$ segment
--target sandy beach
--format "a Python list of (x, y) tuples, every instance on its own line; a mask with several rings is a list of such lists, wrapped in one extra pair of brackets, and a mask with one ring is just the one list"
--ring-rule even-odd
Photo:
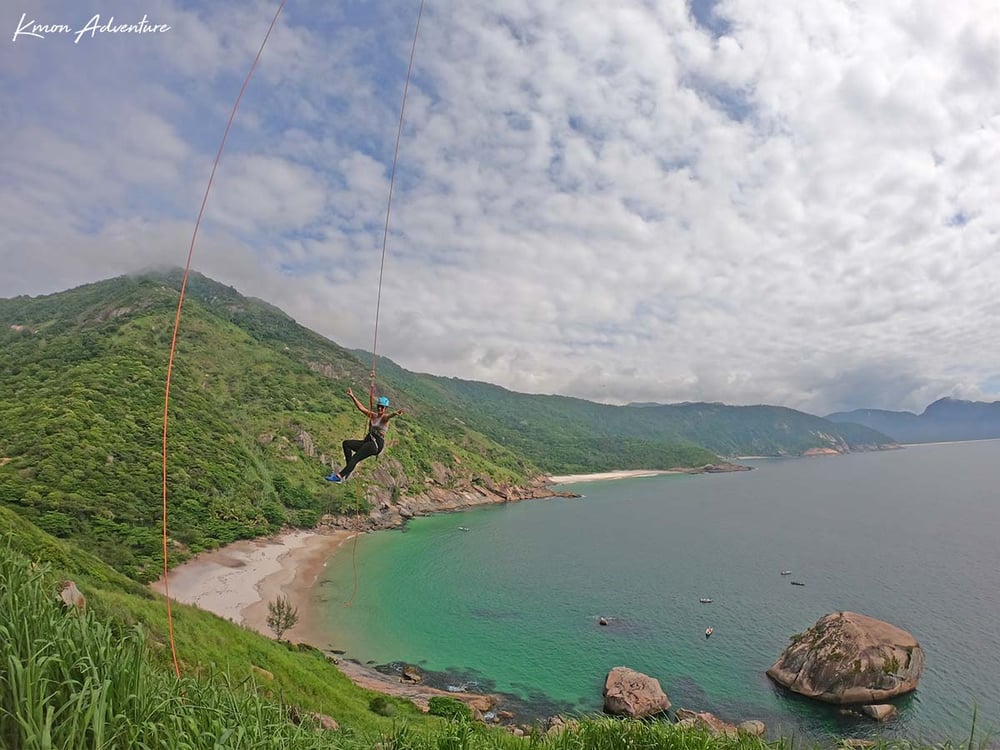
[(682, 473), (674, 470), (620, 470), (608, 472), (585, 474), (578, 474), (554, 476), (549, 477), (549, 481), (553, 484), (560, 484), (612, 480), (626, 478), (630, 478), (652, 476), (665, 474)]
[[(284, 638), (308, 643), (322, 648), (327, 646), (320, 631), (311, 615), (308, 599), (311, 589), (331, 556), (355, 535), (349, 530), (290, 530), (265, 539), (239, 541), (222, 548), (200, 554), (171, 571), (167, 580), (170, 598), (176, 601), (193, 605), (272, 637), (273, 633), (267, 628), (268, 603), (283, 595), (299, 611), (299, 623), (285, 634)], [(150, 586), (157, 592), (164, 593), (163, 579)]]
[[(341, 529), (306, 530), (287, 530), (268, 538), (238, 541), (221, 548), (199, 554), (172, 570), (167, 581), (170, 597), (175, 601), (196, 606), (268, 636), (274, 637), (267, 625), (268, 604), (280, 596), (285, 596), (298, 611), (300, 621), (283, 636), (290, 640), (304, 642), (324, 650), (336, 648), (337, 644), (329, 642), (331, 636), (316, 619), (310, 599), (311, 590), (327, 563), (336, 551), (356, 536), (354, 531)], [(608, 472), (551, 476), (546, 483), (551, 485), (682, 473), (676, 470), (620, 470)], [(156, 592), (166, 593), (163, 579), (150, 585)]]
[[(299, 622), (283, 635), (286, 640), (305, 643), (328, 652), (337, 646), (330, 640), (334, 636), (325, 629), (310, 601), (310, 592), (329, 559), (341, 548), (349, 555), (356, 532), (345, 530), (290, 530), (269, 538), (239, 541), (222, 548), (200, 554), (171, 571), (167, 580), (171, 599), (209, 611), (270, 637), (274, 636), (266, 623), (269, 602), (284, 594), (298, 611)], [(444, 691), (421, 684), (411, 684), (350, 660), (341, 659), (337, 665), (347, 677), (361, 687), (409, 699), (424, 711), (428, 710), (428, 699), (437, 695), (458, 698), (480, 712), (485, 712), (497, 702), (493, 695)], [(150, 585), (153, 590), (164, 593), (163, 579)]]
[[(299, 613), (299, 623), (285, 634), (287, 639), (305, 642), (322, 649), (330, 649), (329, 637), (317, 624), (310, 610), (310, 592), (327, 562), (336, 551), (355, 536), (355, 532), (342, 529), (307, 530), (298, 529), (285, 531), (263, 539), (238, 541), (221, 548), (199, 554), (170, 571), (166, 588), (162, 579), (152, 584), (152, 589), (162, 594), (167, 589), (172, 600), (198, 607), (269, 636), (273, 635), (267, 625), (268, 603), (280, 596), (286, 596)], [(549, 478), (548, 484), (597, 481), (671, 473), (676, 472), (656, 470), (624, 470), (610, 472), (556, 476)]]
[[(150, 587), (160, 593), (168, 593), (172, 600), (198, 607), (269, 637), (275, 636), (267, 625), (268, 604), (283, 595), (298, 612), (299, 622), (282, 636), (289, 641), (306, 643), (328, 653), (337, 651), (336, 634), (329, 632), (312, 597), (312, 590), (324, 568), (339, 549), (349, 555), (357, 532), (343, 529), (299, 530), (285, 530), (275, 536), (254, 540), (242, 540), (218, 549), (199, 554), (170, 571), (166, 588), (162, 579)], [(404, 683), (397, 677), (385, 675), (349, 659), (340, 658), (337, 666), (358, 686), (410, 699), (425, 711), (429, 699), (437, 694), (461, 699), (480, 712), (497, 703), (497, 696), (443, 691), (421, 684)], [(622, 470), (607, 472), (548, 477), (546, 485), (609, 480), (680, 473), (685, 470)]]

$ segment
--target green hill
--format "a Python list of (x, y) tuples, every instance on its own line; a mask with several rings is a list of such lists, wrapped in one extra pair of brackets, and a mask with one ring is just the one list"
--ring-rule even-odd
[[(182, 674), (179, 683), (172, 673), (164, 599), (141, 584), (160, 573), (161, 444), (163, 383), (181, 274), (173, 272), (118, 278), (43, 297), (0, 300), (0, 664), (0, 747), (301, 748), (533, 748), (702, 747), (716, 750), (790, 747), (745, 736), (721, 737), (670, 723), (589, 719), (556, 736), (520, 738), (477, 724), (422, 715), (409, 701), (381, 696), (356, 687), (316, 649), (275, 642), (195, 608), (175, 604), (173, 622)], [(522, 482), (548, 472), (615, 468), (665, 468), (717, 460), (713, 452), (795, 454), (814, 447), (856, 448), (878, 444), (882, 437), (858, 427), (839, 432), (819, 418), (773, 407), (736, 408), (710, 404), (616, 408), (564, 397), (520, 395), (491, 385), (411, 373), (380, 359), (380, 388), (410, 413), (393, 424), (387, 454), (377, 462), (378, 486), (362, 478), (346, 487), (329, 486), (319, 478), (335, 460), (339, 440), (364, 428), (342, 393), (349, 384), (364, 392), (369, 368), (359, 357), (299, 325), (275, 307), (195, 274), (189, 286), (172, 388), (170, 446), (170, 529), (174, 563), (193, 551), (268, 533), (286, 524), (312, 526), (324, 512), (365, 512), (368, 490), (391, 485), (394, 493), (419, 493), (442, 465), (462, 481)], [(88, 599), (86, 616), (63, 614), (54, 593), (65, 578), (73, 578)], [(340, 731), (318, 731), (312, 712), (333, 717)]]
[[(188, 285), (171, 391), (169, 457), (169, 525), (175, 563), (192, 553), (240, 539), (266, 535), (286, 525), (312, 527), (324, 514), (365, 513), (377, 489), (381, 501), (423, 493), (429, 482), (445, 482), (444, 490), (479, 484), (525, 484), (542, 475), (635, 468), (661, 469), (714, 463), (722, 455), (799, 455), (813, 448), (843, 451), (889, 443), (889, 439), (857, 425), (840, 426), (790, 409), (697, 404), (613, 407), (568, 397), (522, 395), (489, 384), (411, 373), (380, 357), (378, 389), (407, 410), (407, 416), (394, 421), (385, 456), (364, 465), (349, 486), (330, 486), (321, 477), (340, 462), (340, 441), (364, 432), (364, 419), (343, 394), (348, 386), (367, 392), (369, 356), (351, 352), (300, 325), (276, 307), (194, 273)], [(76, 540), (131, 577), (145, 582), (160, 575), (162, 402), (169, 346), (182, 275), (179, 270), (106, 280), (52, 295), (0, 300), (0, 501), (56, 537)]]
[[(159, 574), (163, 388), (181, 274), (171, 273), (118, 278), (43, 297), (0, 300), (0, 500), (55, 536), (77, 540), (120, 570), (142, 581)], [(341, 488), (321, 481), (337, 460), (343, 438), (363, 434), (364, 419), (343, 394), (348, 385), (367, 392), (368, 369), (349, 352), (299, 325), (272, 306), (251, 299), (206, 278), (193, 275), (188, 287), (172, 383), (169, 450), (170, 528), (175, 547), (172, 559), (238, 539), (265, 535), (285, 525), (313, 526), (324, 513), (366, 511), (364, 471), (360, 481)], [(519, 482), (539, 474), (539, 468), (470, 429), (435, 430), (424, 425), (425, 405), (389, 388), (389, 395), (411, 413), (393, 422), (387, 455), (378, 461), (380, 475), (399, 493), (422, 485), (436, 463), (470, 482), (486, 477), (499, 482)]]

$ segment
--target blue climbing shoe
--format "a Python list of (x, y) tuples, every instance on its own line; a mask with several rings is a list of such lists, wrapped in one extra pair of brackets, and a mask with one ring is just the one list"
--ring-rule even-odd
[(338, 483), (342, 482), (343, 480), (338, 473), (333, 473), (326, 477), (325, 478), (326, 480), (331, 482)]

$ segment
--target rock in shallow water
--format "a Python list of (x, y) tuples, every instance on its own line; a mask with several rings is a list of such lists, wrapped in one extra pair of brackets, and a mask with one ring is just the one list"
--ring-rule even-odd
[(837, 612), (826, 615), (804, 633), (794, 637), (792, 643), (766, 673), (770, 678), (794, 692), (826, 702), (842, 704), (859, 703), (877, 703), (915, 689), (923, 670), (925, 654), (914, 636), (902, 629), (883, 621), (853, 612)]
[(658, 680), (626, 667), (615, 667), (608, 672), (603, 692), (604, 698), (604, 709), (606, 713), (637, 718), (653, 715), (667, 710), (671, 704), (668, 697), (662, 689)]
[(764, 736), (766, 729), (765, 724), (759, 720), (747, 720), (742, 722), (738, 726), (738, 730), (752, 736), (760, 737)]
[(888, 704), (876, 704), (874, 705), (866, 705), (861, 708), (862, 713), (879, 721), (884, 721), (893, 718), (897, 715), (897, 710), (895, 706)]

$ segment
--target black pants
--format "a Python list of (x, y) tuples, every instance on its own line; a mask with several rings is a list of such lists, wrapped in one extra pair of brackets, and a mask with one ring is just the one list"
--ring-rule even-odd
[(345, 440), (342, 444), (345, 457), (345, 466), (339, 473), (342, 479), (347, 479), (359, 463), (366, 458), (378, 455), (384, 447), (384, 441), (372, 435), (368, 435), (363, 440)]

